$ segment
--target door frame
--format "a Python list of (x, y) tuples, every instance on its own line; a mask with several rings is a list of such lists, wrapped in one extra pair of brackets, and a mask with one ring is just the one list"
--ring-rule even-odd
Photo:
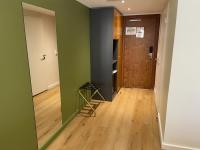
[(56, 15), (55, 11), (40, 7), (30, 4), (23, 2), (22, 3), (23, 10), (24, 9), (32, 11), (37, 12), (48, 15), (53, 16), (55, 17)]

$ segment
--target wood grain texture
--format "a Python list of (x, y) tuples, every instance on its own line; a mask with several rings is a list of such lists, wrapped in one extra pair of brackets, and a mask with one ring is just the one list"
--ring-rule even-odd
[(50, 137), (52, 135), (62, 126), (61, 106), (60, 93), (60, 88), (59, 86), (52, 89), (42, 93), (38, 95), (33, 98), (34, 104), (35, 115), (36, 123), (37, 136), (38, 140), (38, 145), (40, 146), (46, 142)]
[[(138, 88), (153, 89), (155, 82), (155, 75), (156, 65), (157, 51), (158, 41), (159, 29), (160, 15), (145, 15), (143, 16), (128, 16), (124, 17), (124, 28), (129, 27), (144, 27), (144, 38), (136, 38), (136, 36), (131, 35), (124, 35), (124, 44), (123, 71), (123, 75), (124, 87), (129, 88)], [(152, 58), (148, 55), (150, 47), (154, 47), (153, 48)], [(132, 19), (139, 19), (142, 21), (129, 21)]]
[(156, 119), (157, 115), (154, 100), (154, 95), (152, 90), (134, 89), (126, 89), (122, 88), (116, 96), (113, 102), (106, 102), (100, 105), (97, 111), (97, 117), (85, 118), (81, 116), (77, 116), (65, 129), (59, 136), (46, 150), (160, 150), (160, 142), (158, 124)]
[(114, 13), (113, 28), (113, 37), (114, 39), (118, 39), (119, 40), (118, 47), (118, 63), (117, 67), (118, 71), (117, 76), (117, 90), (119, 90), (122, 86), (122, 59), (123, 43), (123, 31), (122, 33), (123, 27), (123, 17), (121, 13), (116, 9), (114, 9)]

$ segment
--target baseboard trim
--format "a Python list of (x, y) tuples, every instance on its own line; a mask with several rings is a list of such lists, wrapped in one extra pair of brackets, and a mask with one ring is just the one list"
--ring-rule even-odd
[(161, 143), (163, 143), (163, 134), (162, 129), (161, 120), (160, 113), (158, 113), (157, 117), (158, 115), (158, 123), (159, 127), (160, 139)]
[(200, 149), (196, 148), (189, 147), (185, 147), (183, 146), (170, 144), (162, 143), (162, 149), (165, 150), (200, 150)]
[(58, 80), (57, 82), (56, 82), (52, 84), (48, 85), (47, 89), (49, 90), (59, 85), (60, 84)]

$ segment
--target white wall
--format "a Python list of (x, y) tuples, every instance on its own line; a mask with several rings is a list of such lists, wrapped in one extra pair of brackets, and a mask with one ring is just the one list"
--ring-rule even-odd
[[(24, 10), (24, 14), (26, 35), (27, 44), (29, 60), (30, 71), (31, 75), (32, 89), (33, 95), (35, 95), (54, 86), (59, 84), (59, 72), (58, 65), (57, 48), (56, 27), (55, 20), (55, 16), (51, 16), (31, 11), (27, 10)], [(39, 60), (41, 59), (43, 54), (47, 55), (44, 61)]]
[(198, 147), (200, 150), (200, 66), (200, 37), (199, 39), (200, 31), (200, 0), (179, 0), (178, 5), (177, 21), (173, 53), (172, 67), (170, 83), (169, 90), (168, 102), (166, 122), (164, 141), (167, 144), (177, 145), (179, 147), (187, 147), (196, 150)]
[(47, 56), (48, 75), (48, 88), (51, 88), (53, 85), (58, 84), (59, 84), (59, 77), (58, 60), (58, 53), (57, 46), (56, 29), (56, 24), (55, 17), (51, 16), (43, 15), (43, 26), (44, 34), (43, 36), (44, 48), (46, 52)]
[(158, 54), (157, 59), (158, 57), (156, 74), (155, 91), (155, 98), (157, 109), (158, 110), (160, 123), (161, 133), (164, 134), (165, 126), (166, 113), (167, 105), (168, 93), (170, 77), (171, 65), (173, 48), (176, 20), (177, 0), (169, 0), (169, 2), (166, 6), (161, 16), (160, 32), (159, 39)]
[(159, 113), (160, 112), (160, 108), (161, 102), (160, 100), (162, 96), (162, 88), (161, 84), (163, 80), (164, 64), (164, 56), (166, 52), (166, 40), (167, 32), (168, 10), (168, 5), (167, 5), (161, 15), (160, 22), (159, 40), (158, 45), (157, 63), (156, 70), (156, 76), (155, 85), (156, 101), (156, 105), (158, 109)]

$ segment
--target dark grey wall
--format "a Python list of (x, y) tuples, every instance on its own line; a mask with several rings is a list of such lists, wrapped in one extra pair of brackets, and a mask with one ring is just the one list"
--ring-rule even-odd
[(114, 8), (98, 8), (96, 9), (91, 9), (90, 12), (90, 22), (91, 50), (91, 79), (94, 84), (98, 87), (101, 88), (101, 91), (104, 97), (108, 100), (112, 100), (112, 66), (113, 36), (113, 26)]

